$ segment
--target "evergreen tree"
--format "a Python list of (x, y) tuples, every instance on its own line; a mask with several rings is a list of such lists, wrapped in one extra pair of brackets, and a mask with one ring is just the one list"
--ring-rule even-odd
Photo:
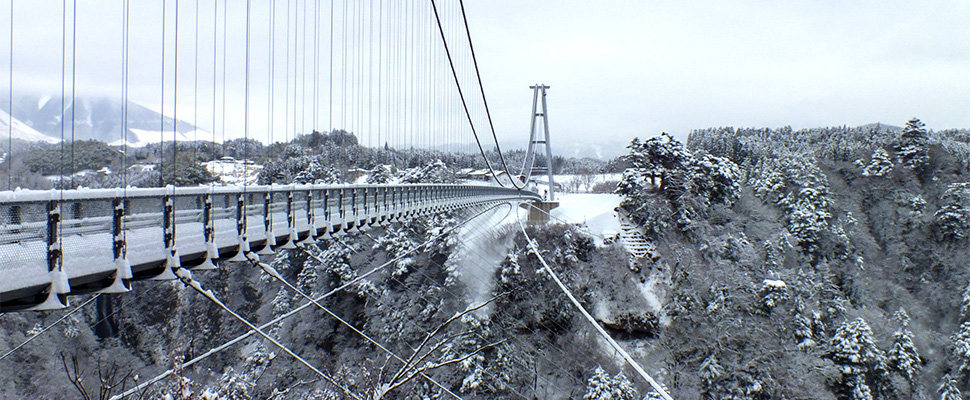
[(635, 387), (621, 372), (612, 378), (603, 368), (598, 366), (587, 381), (587, 389), (582, 400), (634, 400), (638, 399)]
[(969, 282), (962, 294), (960, 321), (962, 322), (970, 322), (970, 284)]
[(962, 241), (970, 238), (970, 183), (955, 183), (947, 186), (941, 198), (942, 207), (935, 213), (935, 222), (939, 238), (946, 241)]
[(861, 318), (850, 321), (846, 321), (837, 330), (830, 343), (830, 351), (826, 354), (842, 372), (842, 385), (838, 390), (853, 398), (867, 398), (865, 397), (858, 397), (870, 392), (872, 387), (879, 391), (886, 391), (888, 385), (885, 378), (886, 368), (886, 359), (884, 354), (875, 344), (872, 331), (867, 322)]
[(889, 154), (884, 148), (878, 148), (873, 154), (869, 163), (863, 170), (863, 175), (866, 176), (882, 177), (890, 173), (893, 168), (893, 164)]
[(897, 372), (907, 379), (911, 385), (915, 385), (915, 379), (921, 367), (920, 356), (916, 347), (912, 339), (912, 332), (908, 329), (909, 317), (902, 308), (895, 313), (895, 317), (900, 323), (900, 327), (893, 333), (893, 343), (891, 348), (887, 353), (887, 366), (889, 370)]
[(393, 178), (393, 176), (388, 165), (378, 165), (372, 170), (367, 178), (366, 183), (369, 184), (384, 184), (390, 182)]
[(927, 145), (928, 137), (925, 125), (918, 118), (914, 118), (907, 122), (900, 137), (893, 146), (897, 156), (903, 164), (919, 172), (925, 170), (929, 161), (929, 157)]
[(970, 322), (963, 322), (960, 327), (958, 332), (950, 338), (953, 346), (952, 350), (953, 354), (960, 363), (959, 372), (964, 376), (970, 375)]
[(940, 400), (963, 400), (962, 395), (959, 389), (957, 380), (948, 373), (941, 378), (941, 382), (937, 390), (940, 396)]

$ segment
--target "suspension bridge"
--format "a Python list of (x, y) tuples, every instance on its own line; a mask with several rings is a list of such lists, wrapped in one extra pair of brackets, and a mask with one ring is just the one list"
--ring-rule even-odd
[[(94, 56), (98, 67), (113, 56), (117, 62), (119, 110), (117, 134), (122, 181), (117, 189), (84, 189), (70, 184), (76, 174), (77, 90), (86, 84), (77, 70), (93, 63), (78, 52), (85, 13), (98, 15), (107, 4), (63, 0), (55, 17), (60, 24), (60, 164), (55, 190), (24, 190), (16, 187), (12, 166), (19, 155), (13, 151), (13, 107), (9, 124), (6, 191), (0, 191), (0, 312), (65, 309), (75, 295), (130, 292), (136, 280), (179, 280), (216, 303), (252, 329), (243, 338), (254, 333), (270, 341), (352, 397), (360, 398), (265, 333), (224, 305), (192, 277), (192, 272), (235, 261), (257, 264), (288, 285), (286, 281), (261, 261), (259, 256), (410, 218), (464, 209), (526, 203), (545, 214), (554, 205), (552, 160), (545, 84), (533, 84), (533, 109), (526, 156), (520, 171), (512, 171), (498, 141), (462, 1), (431, 0), (426, 2), (289, 0), (285, 1), (158, 0), (147, 13), (148, 3), (123, 0), (111, 4), (120, 19), (116, 40), (119, 54)], [(462, 152), (472, 143), (493, 178), (493, 184), (297, 184), (172, 186), (164, 180), (166, 168), (174, 173), (182, 159), (178, 153), (194, 151), (179, 144), (186, 113), (192, 121), (192, 141), (224, 142), (235, 137), (273, 143), (313, 132), (352, 131), (364, 147)], [(143, 82), (154, 73), (158, 86), (138, 96), (158, 99), (160, 149), (158, 187), (131, 187), (128, 181), (132, 79)], [(8, 104), (13, 105), (19, 70), (18, 41), (19, 14), (31, 5), (10, 0)], [(556, 276), (555, 282), (617, 351), (665, 398), (670, 398), (597, 324)], [(548, 174), (549, 189), (541, 196), (532, 182), (532, 174)], [(133, 25), (141, 33), (150, 26), (157, 27), (158, 37), (141, 44), (144, 35), (132, 35)], [(132, 68), (131, 60), (157, 59), (154, 68)], [(413, 366), (403, 372), (431, 379)], [(310, 304), (326, 309), (303, 292)], [(207, 124), (208, 136), (198, 128)], [(546, 153), (535, 156), (540, 145)], [(245, 163), (254, 161), (244, 152)]]

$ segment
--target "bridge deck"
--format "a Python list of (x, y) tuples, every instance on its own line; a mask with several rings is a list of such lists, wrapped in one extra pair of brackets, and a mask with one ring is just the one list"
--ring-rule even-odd
[(450, 185), (275, 185), (240, 187), (213, 187), (0, 192), (0, 312), (28, 309), (48, 309), (66, 306), (68, 295), (96, 292), (123, 292), (129, 289), (131, 279), (170, 278), (172, 268), (201, 268), (219, 260), (237, 259), (246, 251), (270, 250), (322, 235), (421, 214), (507, 200), (530, 201), (540, 199), (535, 193), (488, 186)]

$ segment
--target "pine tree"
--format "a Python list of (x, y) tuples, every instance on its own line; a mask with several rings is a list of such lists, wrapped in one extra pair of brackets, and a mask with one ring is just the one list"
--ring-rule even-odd
[(390, 168), (386, 165), (378, 165), (372, 170), (366, 180), (366, 184), (382, 184), (390, 182), (393, 178)]
[(970, 284), (969, 282), (962, 294), (961, 311), (960, 315), (961, 317), (961, 322), (970, 322)]
[(884, 148), (878, 148), (873, 154), (869, 163), (863, 170), (863, 175), (866, 176), (882, 177), (890, 173), (893, 168), (893, 164), (889, 154)]
[(919, 353), (912, 339), (912, 332), (908, 329), (909, 317), (902, 308), (895, 313), (895, 317), (900, 323), (900, 327), (893, 333), (893, 343), (891, 348), (887, 353), (887, 366), (889, 370), (898, 372), (909, 381), (911, 385), (915, 383), (915, 379), (921, 367)]
[(941, 382), (937, 390), (940, 395), (940, 400), (963, 400), (962, 395), (959, 389), (957, 380), (948, 373), (941, 378)]
[(586, 400), (634, 400), (638, 399), (636, 390), (632, 383), (621, 373), (611, 377), (603, 368), (598, 366), (587, 381), (587, 389), (583, 399)]
[(894, 149), (898, 158), (902, 161), (903, 164), (921, 173), (928, 164), (929, 156), (927, 147), (928, 137), (925, 125), (918, 118), (914, 118), (907, 122), (900, 137), (894, 145)]
[[(827, 355), (841, 371), (843, 378), (843, 390), (851, 396), (862, 396), (864, 392), (869, 392), (874, 384), (883, 384), (885, 380), (886, 364), (885, 354), (875, 345), (872, 331), (867, 322), (861, 318), (855, 320), (844, 322), (837, 330), (830, 343), (830, 350)], [(859, 383), (861, 379), (865, 384), (865, 391)], [(882, 389), (881, 385), (875, 389)]]
[(956, 183), (948, 185), (942, 196), (941, 201), (942, 205), (939, 210), (935, 213), (935, 223), (940, 239), (948, 241), (961, 241), (970, 238), (970, 183)]
[(951, 337), (953, 347), (952, 350), (953, 354), (960, 362), (959, 373), (965, 376), (970, 374), (970, 322), (963, 322), (960, 327), (959, 331)]

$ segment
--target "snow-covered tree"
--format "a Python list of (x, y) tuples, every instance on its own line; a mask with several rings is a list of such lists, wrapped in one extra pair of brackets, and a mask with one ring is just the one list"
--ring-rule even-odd
[(383, 165), (378, 165), (371, 171), (366, 180), (366, 184), (384, 184), (389, 182), (393, 179), (393, 175), (389, 166), (381, 164)]
[(615, 376), (610, 376), (602, 367), (597, 366), (592, 375), (588, 378), (586, 392), (583, 397), (583, 400), (633, 400), (638, 399), (635, 387), (621, 372)]
[(956, 379), (947, 372), (941, 379), (937, 392), (940, 395), (939, 400), (963, 400), (962, 395), (958, 387), (958, 383)]
[(941, 207), (935, 214), (935, 223), (940, 239), (948, 241), (962, 241), (970, 237), (970, 182), (966, 183), (955, 183), (948, 185), (941, 198)]
[(961, 307), (960, 318), (961, 316), (961, 322), (970, 322), (970, 284), (969, 282), (962, 294)]
[(893, 163), (888, 152), (882, 148), (878, 148), (873, 153), (869, 164), (864, 167), (863, 174), (865, 176), (882, 177), (892, 172), (893, 167)]
[(951, 337), (953, 355), (960, 363), (959, 372), (965, 376), (970, 375), (970, 322), (963, 322), (960, 327), (958, 332)]
[(340, 183), (339, 174), (332, 166), (325, 167), (315, 158), (309, 162), (306, 168), (294, 176), (294, 183), (307, 184), (333, 184)]
[(675, 223), (682, 230), (689, 230), (694, 219), (705, 212), (711, 204), (732, 204), (740, 196), (740, 171), (737, 165), (729, 159), (708, 154), (703, 151), (692, 153), (669, 135), (664, 133), (642, 142), (635, 138), (628, 147), (631, 153), (625, 157), (631, 166), (624, 173), (616, 192), (624, 196), (622, 206), (632, 213), (635, 219), (644, 221), (656, 218), (656, 214), (665, 214), (667, 210), (655, 206), (656, 199), (653, 195), (659, 189), (668, 204), (671, 214), (661, 216)]
[(784, 281), (773, 279), (764, 279), (759, 293), (761, 297), (761, 304), (766, 311), (770, 312), (775, 307), (789, 298), (788, 288), (786, 283)]
[(842, 375), (842, 386), (840, 390), (852, 396), (862, 396), (874, 389), (881, 389), (885, 381), (886, 365), (886, 358), (882, 351), (876, 346), (871, 328), (865, 320), (860, 318), (844, 322), (837, 330), (830, 342), (830, 349), (827, 355), (839, 369)]
[(401, 179), (401, 183), (453, 183), (457, 181), (454, 173), (442, 160), (438, 159), (423, 166), (407, 169)]
[(913, 384), (921, 366), (919, 353), (912, 339), (912, 332), (908, 329), (909, 317), (902, 308), (895, 313), (895, 318), (899, 321), (900, 327), (893, 333), (893, 345), (887, 353), (887, 368), (891, 371), (897, 372)]
[(897, 156), (903, 164), (915, 170), (920, 171), (926, 167), (929, 161), (929, 154), (927, 146), (928, 137), (924, 122), (923, 124), (918, 118), (914, 118), (907, 122), (900, 137), (894, 145), (894, 149)]

